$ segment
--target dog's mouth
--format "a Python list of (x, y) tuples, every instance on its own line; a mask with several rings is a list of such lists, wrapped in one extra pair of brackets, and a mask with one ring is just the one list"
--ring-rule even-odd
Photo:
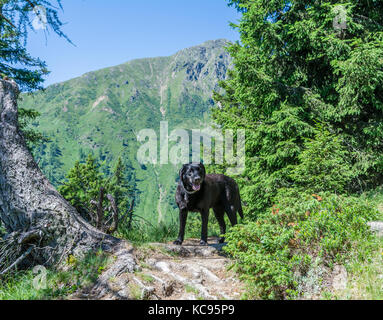
[(196, 184), (192, 184), (192, 189), (195, 191), (199, 191), (201, 189), (201, 185)]

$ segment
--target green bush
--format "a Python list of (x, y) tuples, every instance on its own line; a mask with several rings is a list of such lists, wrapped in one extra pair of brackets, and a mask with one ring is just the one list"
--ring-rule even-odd
[(377, 218), (379, 214), (375, 207), (366, 201), (355, 197), (344, 197), (327, 193), (318, 195), (298, 195), (293, 192), (281, 194), (277, 205), (258, 217), (257, 221), (234, 227), (227, 235), (228, 244), (224, 250), (234, 258), (234, 267), (249, 284), (249, 292), (246, 298), (281, 299), (297, 298), (301, 293), (299, 289), (308, 273), (318, 261), (326, 267), (331, 267), (335, 263), (342, 263), (349, 257), (354, 247), (358, 245), (358, 241), (365, 240), (372, 236), (366, 223)]
[(345, 193), (350, 187), (350, 183), (355, 176), (350, 159), (350, 154), (346, 149), (342, 140), (339, 136), (332, 134), (322, 125), (317, 125), (313, 139), (305, 139), (303, 150), (298, 156), (299, 164), (293, 167), (291, 177), (296, 186), (308, 192), (313, 192), (328, 191), (336, 193)]

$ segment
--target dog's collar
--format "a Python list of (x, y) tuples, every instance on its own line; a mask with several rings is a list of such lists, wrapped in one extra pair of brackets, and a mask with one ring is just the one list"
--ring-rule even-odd
[(200, 190), (189, 192), (191, 191), (186, 190), (186, 188), (184, 188), (185, 192), (190, 195), (192, 195), (200, 191)]

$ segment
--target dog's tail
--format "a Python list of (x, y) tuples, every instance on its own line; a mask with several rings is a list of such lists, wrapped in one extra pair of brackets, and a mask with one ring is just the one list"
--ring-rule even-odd
[(244, 219), (243, 211), (241, 201), (239, 204), (239, 211), (238, 211), (241, 218)]
[(238, 212), (241, 218), (244, 219), (244, 217), (242, 205), (241, 198), (239, 194), (238, 195)]

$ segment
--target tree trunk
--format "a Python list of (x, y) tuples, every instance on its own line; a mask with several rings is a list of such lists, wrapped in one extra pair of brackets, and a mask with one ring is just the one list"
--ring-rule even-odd
[(34, 160), (18, 127), (18, 120), (17, 99), (19, 92), (17, 84), (13, 81), (0, 80), (0, 218), (8, 234), (3, 241), (3, 249), (6, 245), (9, 251), (0, 250), (0, 271), (5, 268), (4, 262), (7, 257), (10, 261), (8, 266), (24, 255), (29, 252), (23, 263), (52, 265), (61, 262), (70, 254), (77, 255), (87, 251), (101, 248), (105, 250), (110, 250), (121, 241), (94, 228), (84, 221), (77, 212), (55, 189), (43, 174)]

